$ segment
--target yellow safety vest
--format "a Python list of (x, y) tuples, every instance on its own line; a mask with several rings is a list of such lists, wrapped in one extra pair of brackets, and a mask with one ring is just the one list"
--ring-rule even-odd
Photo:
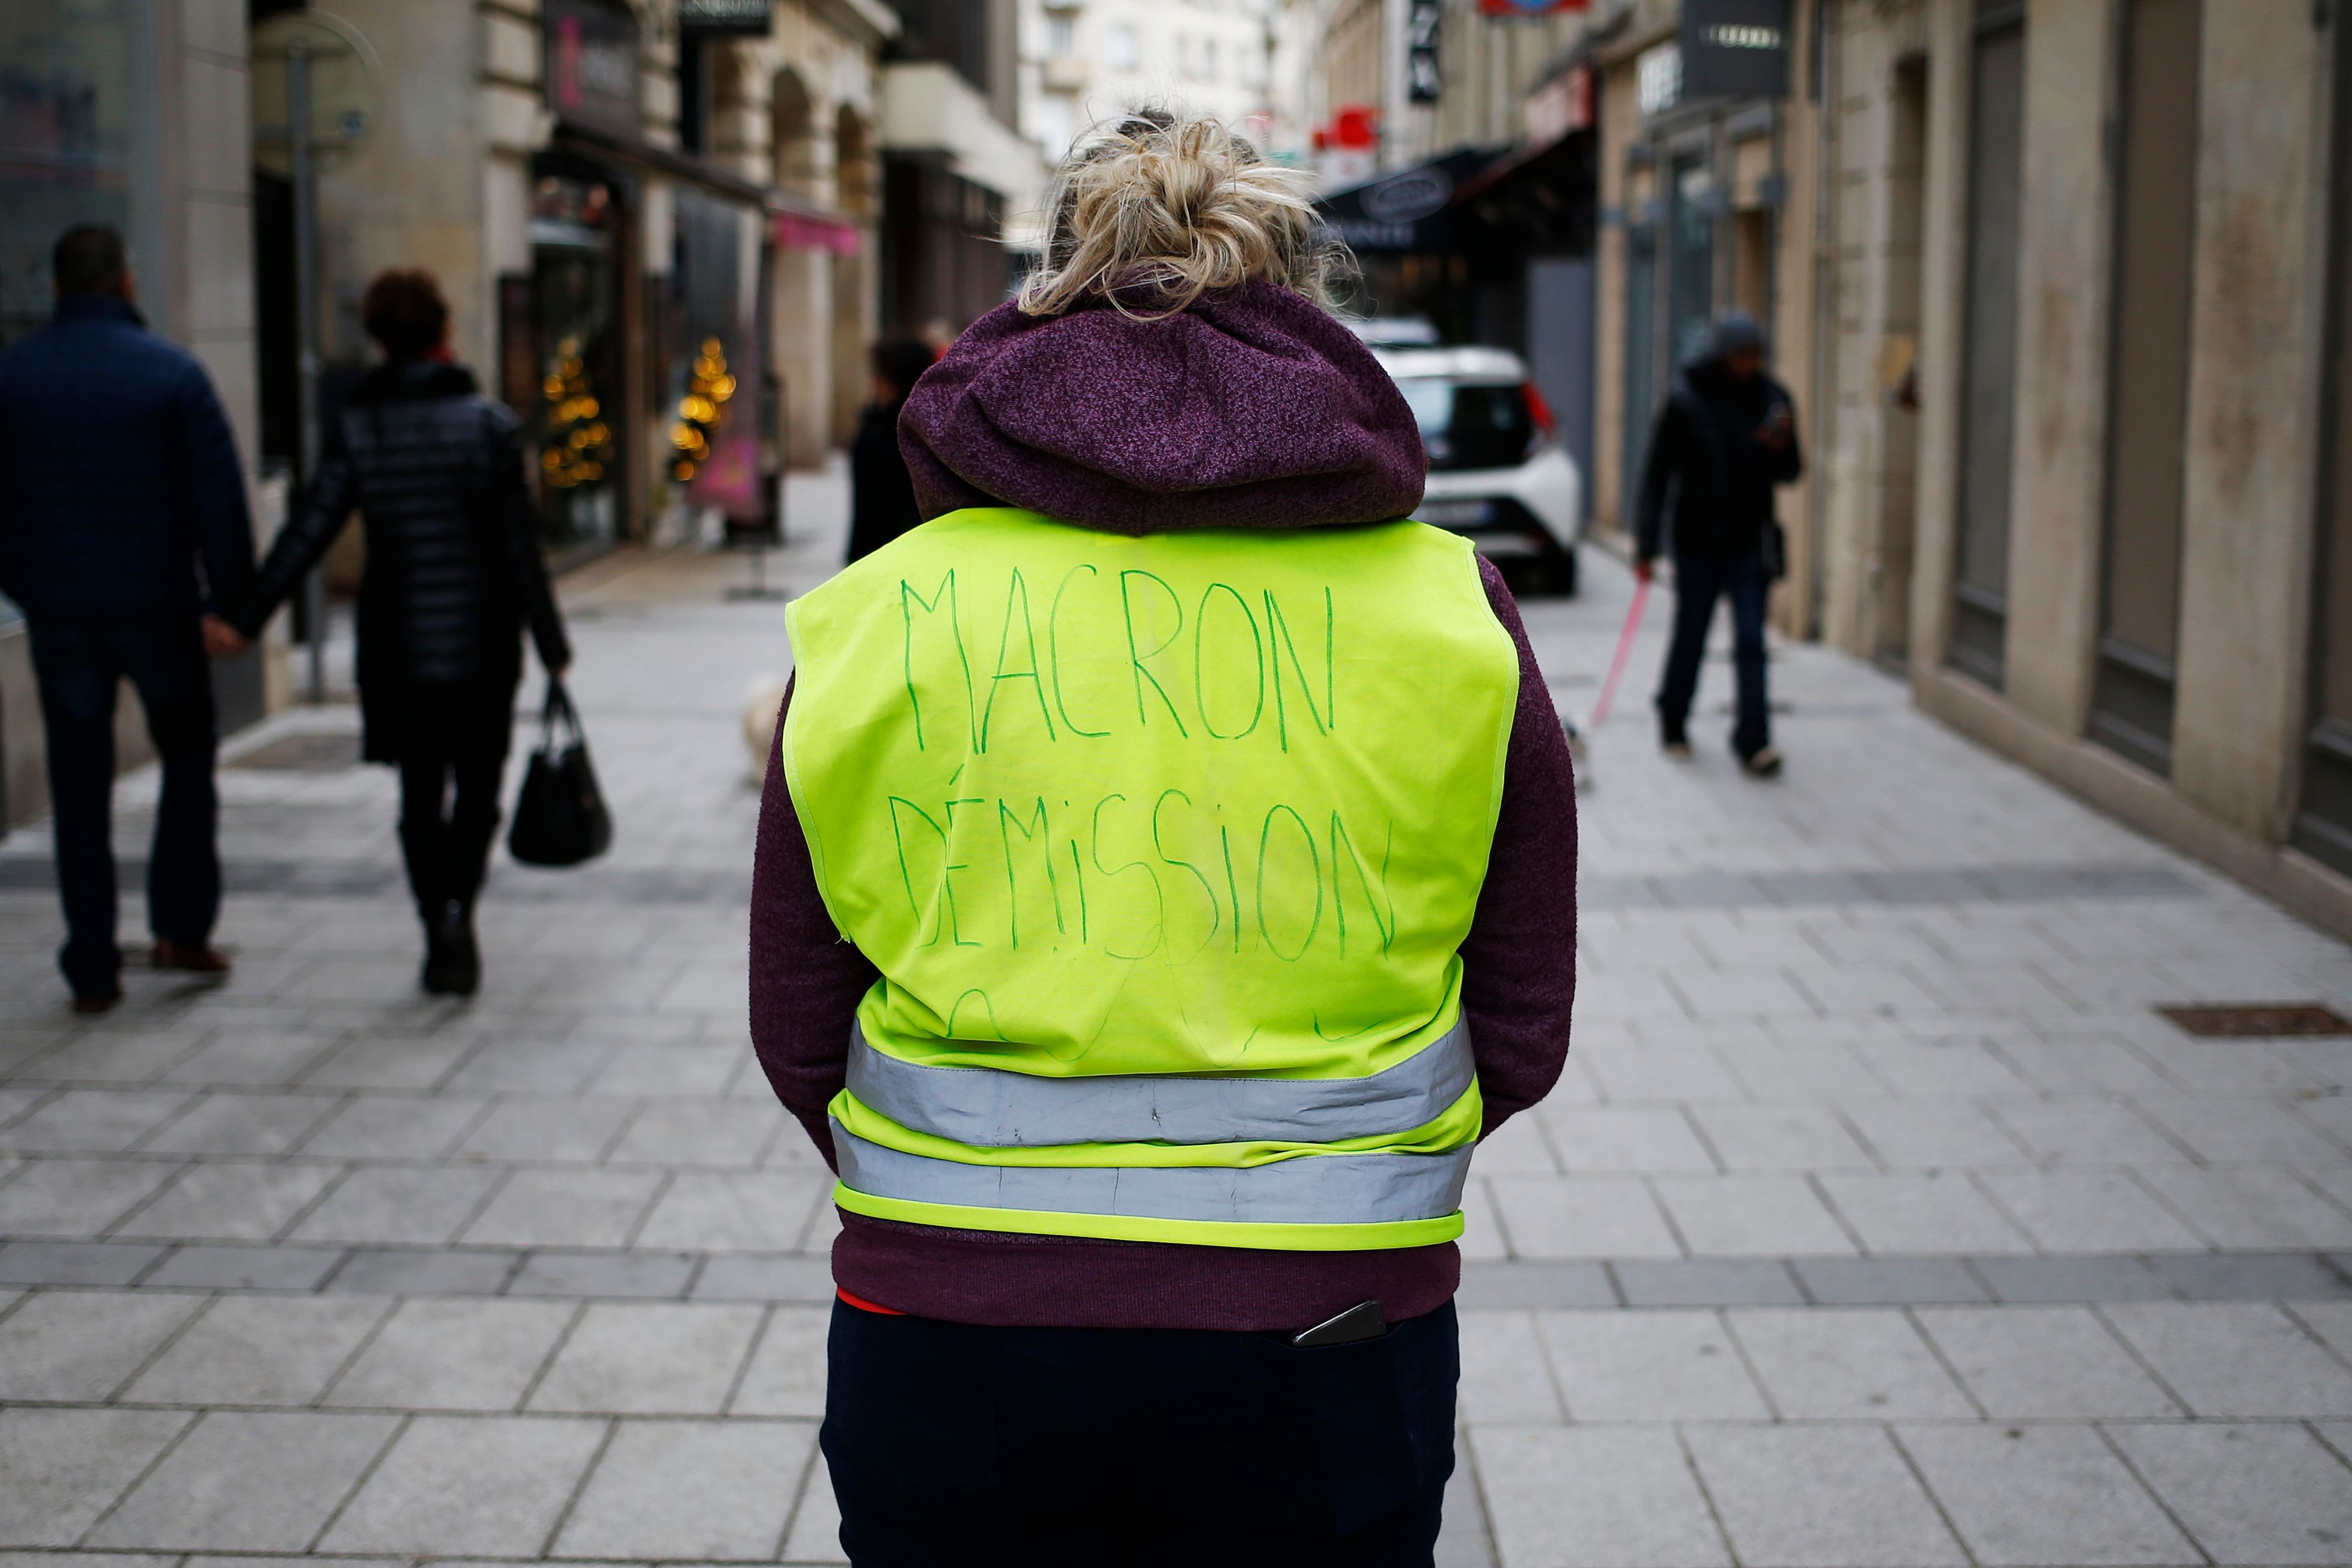
[(1412, 1247), (1453, 1238), (1481, 1106), (1460, 1004), (1460, 957), (1491, 849), (1519, 669), (1464, 540), (1418, 524), (1118, 537), (1013, 510), (973, 509), (935, 519), (792, 605), (797, 689), (779, 744), (822, 892), (835, 925), (881, 972), (856, 1016), (846, 1089), (831, 1105), (844, 1209), (960, 1228), (1306, 1250)]

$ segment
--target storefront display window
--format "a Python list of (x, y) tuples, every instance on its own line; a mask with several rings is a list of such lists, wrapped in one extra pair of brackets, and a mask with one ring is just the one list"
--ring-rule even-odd
[(620, 534), (622, 474), (619, 287), (615, 237), (619, 214), (614, 186), (601, 179), (543, 172), (535, 184), (532, 221), (531, 335), (538, 376), (538, 401), (531, 429), (537, 453), (544, 538), (551, 547), (564, 548), (614, 542)]
[(677, 194), (674, 318), (683, 336), (672, 375), (671, 479), (685, 485), (688, 503), (716, 509), (735, 525), (756, 525), (767, 521), (772, 505), (761, 455), (761, 334), (759, 329), (765, 237), (763, 216), (756, 207), (687, 187)]
[(59, 234), (79, 222), (108, 222), (125, 233), (137, 264), (152, 278), (161, 275), (154, 237), (149, 44), (151, 0), (10, 0), (0, 7), (0, 345), (17, 340), (47, 321), (51, 310), (47, 253)]
[[(163, 261), (156, 249), (149, 56), (151, 0), (7, 0), (0, 8), (0, 348), (38, 329), (52, 314), (49, 250), (65, 229), (87, 221), (110, 224), (126, 235), (136, 268), (159, 281)], [(14, 606), (0, 597), (0, 626), (20, 618)]]

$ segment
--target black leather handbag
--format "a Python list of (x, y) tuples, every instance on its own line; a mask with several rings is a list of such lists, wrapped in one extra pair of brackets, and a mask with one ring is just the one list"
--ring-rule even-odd
[(548, 679), (540, 741), (530, 759), (515, 808), (509, 837), (509, 850), (518, 862), (544, 867), (572, 867), (593, 858), (610, 847), (612, 821), (597, 783), (578, 715), (562, 684), (551, 677)]

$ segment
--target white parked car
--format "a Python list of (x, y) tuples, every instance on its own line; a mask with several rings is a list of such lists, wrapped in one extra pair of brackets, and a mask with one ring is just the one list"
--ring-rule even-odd
[(1422, 521), (1463, 534), (1503, 569), (1516, 592), (1576, 593), (1579, 578), (1577, 551), (1581, 527), (1581, 475), (1558, 435), (1553, 416), (1519, 357), (1505, 351), (1483, 347), (1393, 346), (1375, 342), (1373, 353), (1392, 376), (1415, 416), (1431, 462), (1424, 501), (1414, 515)]

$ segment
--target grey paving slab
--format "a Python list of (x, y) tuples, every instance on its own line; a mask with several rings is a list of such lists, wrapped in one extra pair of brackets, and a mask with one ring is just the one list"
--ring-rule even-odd
[(187, 1405), (304, 1405), (315, 1399), (387, 1310), (386, 1302), (366, 1298), (277, 1296), (222, 1296), (130, 1387), (123, 1397), (137, 1403)]
[(265, 1240), (279, 1233), (318, 1197), (337, 1173), (331, 1167), (244, 1161), (194, 1163), (155, 1199), (117, 1227), (116, 1234), (130, 1237), (223, 1240)]
[(2182, 1297), (2191, 1300), (2318, 1300), (2352, 1297), (2352, 1279), (2320, 1255), (2306, 1253), (2264, 1254), (2157, 1255), (2147, 1259), (2151, 1269)]
[(235, 1031), (225, 1033), (193, 1054), (175, 1062), (163, 1076), (165, 1081), (213, 1085), (259, 1087), (295, 1084), (331, 1048), (333, 1041), (315, 1035)]
[(2042, 1564), (2121, 1565), (2202, 1563), (2203, 1557), (2092, 1427), (2086, 1426), (1937, 1426), (1897, 1428), (1897, 1436), (1976, 1561), (1989, 1568), (2031, 1568)]
[(815, 1446), (814, 1422), (770, 1421), (696, 1422), (634, 1421), (620, 1425), (555, 1541), (551, 1556), (701, 1561), (773, 1560), (782, 1543), (797, 1482)]
[(2161, 1167), (2142, 1171), (2141, 1179), (2216, 1247), (2227, 1249), (2309, 1250), (2352, 1247), (2352, 1214), (2326, 1199), (2284, 1167), (2257, 1166), (2222, 1169)]
[(1915, 1318), (1981, 1407), (1993, 1419), (2087, 1419), (2175, 1416), (2185, 1413), (2090, 1309), (2077, 1306), (2009, 1306), (1997, 1308), (1934, 1308), (1919, 1310)]
[(698, 1300), (815, 1302), (829, 1302), (835, 1295), (828, 1256), (766, 1256), (734, 1254), (711, 1257), (695, 1278), (691, 1294)]
[(784, 1136), (800, 1137), (797, 1127), (779, 1105), (764, 1103), (665, 1096), (647, 1100), (610, 1156), (614, 1162), (683, 1166), (751, 1167), (757, 1164), (772, 1145)]
[(420, 1411), (509, 1411), (517, 1407), (578, 1310), (565, 1302), (495, 1300), (467, 1300), (413, 1299), (403, 1301), (325, 1394), (324, 1405)]
[(1669, 1260), (1629, 1260), (1613, 1263), (1611, 1270), (1626, 1304), (1636, 1306), (1704, 1306), (1797, 1304), (1805, 1299), (1786, 1260), (1700, 1258)]
[(431, 1249), (382, 1248), (351, 1250), (325, 1285), (331, 1290), (353, 1293), (434, 1295), (492, 1295), (498, 1293), (519, 1268), (521, 1254), (494, 1249)]
[(1578, 1422), (1704, 1421), (1764, 1419), (1774, 1414), (1717, 1312), (1661, 1310), (1631, 1313), (1549, 1312), (1538, 1315), (1540, 1336), (1571, 1420)]
[(2277, 1307), (2267, 1303), (2114, 1304), (2103, 1313), (2196, 1415), (2211, 1418), (2352, 1416), (2352, 1371)]
[(604, 1420), (518, 1416), (467, 1417), (426, 1415), (412, 1421), (319, 1543), (320, 1551), (334, 1552), (531, 1557), (540, 1554), (608, 1430)]
[(1688, 1429), (1685, 1437), (1707, 1491), (1740, 1563), (1749, 1568), (1917, 1568), (1966, 1563), (1968, 1559), (1883, 1427), (1793, 1426), (1704, 1426)]
[(1538, 1112), (1563, 1166), (1570, 1173), (1618, 1173), (1653, 1172), (1715, 1173), (1719, 1167), (1681, 1110), (1671, 1107), (1561, 1104), (1545, 1106)]
[(79, 1290), (37, 1293), (0, 1322), (0, 1400), (103, 1403), (146, 1363), (147, 1359), (206, 1301), (205, 1297), (165, 1293)]
[(65, 1090), (0, 1134), (0, 1150), (11, 1153), (115, 1153), (130, 1150), (192, 1100), (186, 1090), (144, 1090), (116, 1089), (78, 1089)]
[(1487, 1500), (1499, 1556), (1507, 1568), (1727, 1568), (1733, 1561), (1680, 1447), (1670, 1431), (1473, 1426), (1469, 1439)]
[(1649, 1186), (1636, 1177), (1496, 1176), (1486, 1183), (1514, 1257), (1542, 1259), (1677, 1258), (1684, 1252)]
[(450, 1241), (486, 1199), (500, 1177), (495, 1169), (459, 1167), (360, 1166), (352, 1170), (289, 1234), (289, 1239), (301, 1242), (436, 1245)]
[(454, 1097), (429, 1099), (364, 1097), (353, 1099), (301, 1145), (304, 1154), (330, 1158), (431, 1158), (443, 1154), (488, 1109), (487, 1100)]
[(678, 1253), (575, 1253), (541, 1251), (530, 1254), (507, 1287), (507, 1294), (517, 1296), (677, 1298), (685, 1295), (700, 1260), (694, 1255)]
[(2017, 1221), (2041, 1249), (2053, 1253), (2139, 1252), (2203, 1249), (2204, 1240), (2125, 1173), (2096, 1171), (1990, 1171), (1978, 1173), (1978, 1181), (2003, 1211)]
[(430, 1089), (481, 1043), (478, 1037), (462, 1033), (426, 1037), (387, 1036), (373, 1034), (343, 1043), (300, 1080), (307, 1089)]
[(826, 1341), (831, 1309), (813, 1306), (781, 1306), (771, 1314), (727, 1409), (730, 1415), (815, 1417), (823, 1415), (826, 1377)]
[(763, 1316), (756, 1307), (697, 1303), (605, 1302), (590, 1305), (530, 1399), (532, 1410), (660, 1414), (717, 1414), (724, 1405)]
[(2216, 1562), (2226, 1564), (2341, 1564), (2352, 1535), (2352, 1471), (2303, 1426), (2284, 1425), (2117, 1425), (2106, 1430), (2140, 1476)]
[(466, 1231), (463, 1238), (471, 1245), (562, 1247), (609, 1247), (627, 1245), (665, 1178), (660, 1172), (642, 1170), (515, 1170)]
[(1876, 1173), (1830, 1172), (1819, 1177), (1821, 1188), (1837, 1215), (1860, 1237), (1864, 1248), (1873, 1255), (1937, 1254), (1992, 1255), (2032, 1252), (2032, 1238), (1996, 1208), (1963, 1171)]
[(1694, 1108), (1693, 1112), (1709, 1145), (1728, 1171), (1768, 1172), (1875, 1169), (1875, 1161), (1829, 1106), (1805, 1103), (1716, 1104)]
[(0, 1188), (0, 1237), (78, 1238), (100, 1236), (176, 1174), (177, 1167), (166, 1162), (41, 1159), (30, 1161)]
[(839, 1543), (840, 1512), (821, 1449), (813, 1459), (808, 1478), (803, 1483), (783, 1549), (784, 1561), (791, 1563), (824, 1564), (847, 1563), (848, 1556)]
[(1974, 1260), (1972, 1266), (2000, 1300), (2024, 1303), (2173, 1300), (2176, 1292), (2143, 1258), (2129, 1257), (2058, 1257), (2022, 1258), (1994, 1258)]
[(1827, 1305), (1874, 1305), (1978, 1301), (1990, 1300), (1990, 1293), (1963, 1259), (1948, 1258), (1871, 1258), (1793, 1260), (1790, 1265), (1810, 1300)]
[(0, 1409), (0, 1472), (8, 1481), (0, 1490), (0, 1545), (17, 1547), (63, 1547), (74, 1545), (194, 1417), (181, 1412), (15, 1407)]
[(1868, 1418), (1969, 1417), (1978, 1414), (1904, 1312), (1886, 1310), (1732, 1310), (1727, 1316), (1732, 1330), (1780, 1415), (1794, 1418)]
[(131, 1283), (169, 1250), (162, 1245), (28, 1241), (0, 1244), (0, 1285), (120, 1285)]
[(593, 1163), (601, 1157), (638, 1107), (635, 1100), (604, 1094), (575, 1098), (504, 1098), (497, 1100), (457, 1146), (458, 1156), (477, 1156), (493, 1161)]
[(209, 1095), (142, 1141), (142, 1152), (238, 1156), (268, 1156), (289, 1152), (342, 1103), (338, 1096), (224, 1092)]
[(823, 1173), (763, 1171), (734, 1173), (679, 1172), (654, 1209), (637, 1240), (642, 1247), (716, 1251), (778, 1251), (794, 1247), (832, 1184)]
[(1763, 1174), (1734, 1174), (1716, 1177), (1657, 1176), (1653, 1184), (1691, 1254), (1702, 1258), (1750, 1257), (1852, 1256), (1858, 1248), (1810, 1184), (1801, 1177)]
[(142, 1285), (198, 1289), (310, 1290), (343, 1260), (343, 1251), (334, 1248), (209, 1245), (196, 1244), (176, 1247), (152, 1272), (142, 1278)]
[(395, 1416), (209, 1412), (93, 1532), (89, 1542), (97, 1548), (298, 1552), (308, 1548), (400, 1424)]

